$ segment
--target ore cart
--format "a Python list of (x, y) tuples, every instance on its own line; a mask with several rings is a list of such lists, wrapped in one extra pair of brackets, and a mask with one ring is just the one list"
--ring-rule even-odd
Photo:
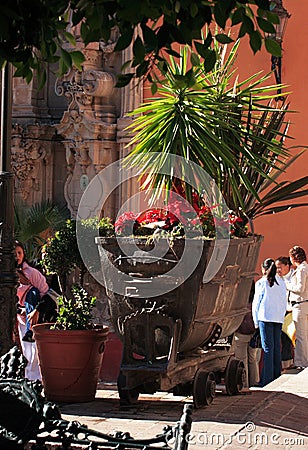
[[(211, 257), (219, 254), (219, 245), (212, 240), (194, 242), (196, 254), (201, 255), (193, 272), (185, 279), (172, 276), (172, 268), (178, 264), (182, 256), (185, 243), (184, 239), (175, 240), (168, 248), (163, 257), (150, 259), (147, 255), (151, 247), (144, 239), (116, 238), (97, 238), (103, 274), (108, 297), (111, 317), (114, 327), (123, 342), (123, 355), (118, 383), (118, 389), (121, 402), (130, 404), (136, 402), (140, 393), (152, 394), (158, 391), (172, 392), (176, 395), (193, 395), (195, 407), (199, 408), (211, 403), (214, 397), (217, 384), (224, 384), (227, 395), (235, 395), (241, 391), (245, 378), (245, 371), (243, 362), (236, 359), (232, 350), (233, 335), (245, 315), (253, 278), (262, 240), (262, 236), (253, 236), (246, 238), (235, 238), (230, 241), (227, 253), (219, 270), (210, 281), (204, 282), (204, 274)], [(164, 287), (166, 292), (153, 297), (154, 281)], [(122, 286), (119, 294), (119, 282)]]

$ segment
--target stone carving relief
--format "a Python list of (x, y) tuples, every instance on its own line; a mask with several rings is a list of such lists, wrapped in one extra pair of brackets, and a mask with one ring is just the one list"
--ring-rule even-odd
[(55, 132), (51, 126), (47, 125), (34, 124), (23, 127), (18, 124), (12, 126), (12, 148), (11, 153), (13, 174), (15, 175), (15, 195), (20, 198), (26, 204), (30, 205), (34, 203), (42, 201), (52, 197), (52, 138)]
[[(114, 52), (119, 33), (114, 27), (108, 42), (102, 42), (92, 43), (82, 50), (85, 57), (81, 73), (73, 69), (65, 76), (57, 80), (56, 91), (57, 95), (65, 96), (68, 102), (68, 107), (64, 114), (60, 123), (56, 128), (65, 147), (67, 166), (67, 179), (65, 185), (65, 197), (72, 216), (76, 215), (83, 191), (92, 178), (108, 165), (122, 157), (129, 151), (125, 148), (129, 142), (125, 128), (131, 120), (126, 115), (142, 102), (142, 83), (120, 89), (115, 88), (116, 78), (115, 74), (120, 72), (122, 66), (125, 61), (132, 59), (132, 48), (127, 49), (123, 52)], [(126, 195), (138, 191), (138, 184), (129, 181), (129, 187), (126, 186), (110, 196), (102, 212), (106, 216), (114, 217)]]
[[(76, 215), (83, 191), (94, 176), (109, 164), (118, 159), (118, 152), (116, 138), (117, 124), (116, 109), (112, 102), (112, 98), (115, 82), (115, 78), (113, 74), (102, 69), (102, 52), (94, 47), (84, 51), (86, 58), (82, 73), (73, 70), (63, 79), (57, 81), (56, 91), (58, 95), (64, 95), (68, 102), (68, 108), (65, 112), (60, 123), (56, 127), (58, 132), (62, 137), (66, 151), (67, 171), (67, 179), (65, 185), (65, 197), (72, 216)], [(115, 216), (115, 201), (113, 197), (106, 206), (105, 215)]]

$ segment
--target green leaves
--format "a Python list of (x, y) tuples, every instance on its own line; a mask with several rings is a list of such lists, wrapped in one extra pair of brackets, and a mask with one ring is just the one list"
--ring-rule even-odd
[(115, 51), (121, 51), (128, 47), (130, 44), (132, 40), (133, 34), (133, 28), (130, 28), (124, 33), (120, 36), (115, 47)]
[(73, 64), (77, 69), (78, 71), (82, 71), (82, 64), (85, 60), (85, 58), (82, 52), (78, 51), (67, 51), (61, 48), (60, 51), (58, 76), (63, 76), (70, 68)]
[(61, 56), (60, 62), (66, 70), (64, 70), (64, 73), (71, 67), (72, 63), (72, 58), (70, 54), (70, 53), (65, 50), (61, 48), (60, 50)]
[(49, 201), (43, 201), (45, 202), (33, 204), (30, 208), (22, 204), (14, 204), (14, 224), (15, 238), (24, 243), (26, 250), (27, 256), (30, 261), (36, 261), (41, 259), (42, 248), (48, 239), (60, 225), (64, 223), (67, 217), (67, 210), (54, 205)]
[(76, 42), (75, 38), (71, 33), (64, 31), (63, 34), (67, 40), (73, 47), (76, 46)]
[[(215, 50), (211, 49), (210, 47), (213, 41), (213, 38), (211, 32), (209, 31), (205, 40), (201, 43), (196, 41), (194, 44), (197, 52), (204, 59), (204, 63), (203, 61), (205, 71), (207, 72), (211, 71), (214, 67), (216, 62), (216, 54)], [(226, 36), (224, 35), (219, 35), (222, 36)]]
[(278, 42), (271, 38), (266, 38), (265, 41), (265, 46), (268, 52), (277, 57), (281, 57), (282, 55), (281, 45)]
[(198, 55), (194, 53), (191, 53), (191, 56), (190, 61), (193, 67), (194, 66), (199, 66), (200, 64), (200, 59)]
[(264, 10), (265, 10), (269, 9), (270, 5), (270, 0), (255, 0), (256, 5), (263, 9)]
[(262, 38), (259, 31), (254, 31), (250, 36), (250, 45), (254, 53), (255, 53), (261, 49), (262, 43)]
[(257, 17), (257, 21), (260, 28), (260, 29), (266, 33), (273, 34), (275, 34), (275, 27), (269, 21), (264, 19), (261, 17)]
[(215, 50), (209, 50), (209, 48), (206, 52), (204, 60), (204, 68), (206, 72), (210, 72), (214, 67), (216, 62), (216, 56)]
[(235, 41), (232, 40), (234, 39), (232, 39), (228, 36), (224, 34), (217, 34), (216, 33), (215, 38), (219, 43), (224, 44), (228, 44)]
[(82, 64), (85, 60), (85, 58), (82, 52), (78, 51), (73, 51), (69, 53), (73, 64), (77, 69), (77, 70), (81, 71), (82, 69)]
[[(248, 213), (252, 217), (256, 217), (281, 212), (299, 207), (308, 206), (308, 202), (298, 203), (292, 203), (293, 200), (302, 197), (307, 197), (308, 193), (308, 175), (292, 182), (286, 181), (279, 183), (261, 198), (260, 202), (256, 202), (255, 207)], [(281, 170), (286, 169), (283, 166)]]
[[(40, 85), (45, 81), (45, 64), (59, 62), (58, 74), (63, 75), (73, 65), (81, 70), (82, 60), (75, 48), (76, 43), (74, 34), (68, 31), (69, 22), (78, 27), (84, 45), (102, 40), (106, 42), (110, 41), (111, 31), (117, 28), (120, 34), (114, 51), (123, 51), (132, 44), (134, 57), (131, 63), (136, 69), (136, 77), (150, 76), (150, 70), (165, 56), (165, 52), (172, 54), (179, 44), (195, 45), (197, 55), (205, 59), (204, 64), (205, 70), (209, 71), (214, 67), (216, 59), (212, 49), (212, 38), (211, 33), (202, 43), (202, 33), (206, 26), (215, 23), (223, 30), (216, 34), (216, 41), (226, 45), (233, 41), (224, 31), (231, 21), (231, 26), (239, 26), (239, 38), (249, 34), (249, 43), (254, 53), (260, 50), (264, 42), (263, 34), (273, 34), (278, 19), (271, 9), (271, 2), (267, 0), (259, 0), (237, 1), (233, 0), (197, 1), (179, 0), (173, 3), (169, 0), (117, 1), (104, 1), (96, 2), (85, 0), (69, 3), (65, 0), (49, 2), (38, 0), (34, 3), (27, 0), (21, 0), (13, 3), (9, 0), (2, 0), (0, 7), (0, 63), (2, 67), (6, 60), (10, 62), (17, 68), (15, 75), (24, 77), (29, 83), (32, 79), (34, 71), (40, 66)], [(278, 45), (265, 39), (266, 50), (275, 56), (279, 56)], [(127, 77), (121, 79), (119, 85), (123, 86), (131, 80)], [(74, 53), (68, 51), (67, 43), (73, 47)], [(134, 36), (137, 29), (139, 36)], [(194, 57), (194, 64), (198, 63)], [(251, 7), (257, 5), (257, 9)]]
[(76, 236), (76, 225), (74, 220), (67, 220), (64, 225), (61, 226), (50, 240), (49, 240), (44, 249), (44, 254), (43, 265), (46, 270), (51, 273), (56, 273), (60, 277), (69, 274), (77, 267), (82, 267), (83, 263), (79, 251)]
[(129, 83), (132, 79), (134, 77), (134, 73), (129, 73), (125, 74), (121, 74), (117, 76), (117, 79), (115, 87), (120, 88), (121, 88), (129, 84)]
[(133, 45), (133, 49), (134, 59), (133, 65), (137, 65), (142, 63), (143, 61), (146, 53), (145, 48), (142, 41), (140, 37), (138, 36), (135, 40)]
[(92, 312), (96, 302), (96, 297), (91, 296), (79, 285), (76, 284), (72, 286), (72, 298), (68, 298), (64, 296), (59, 297), (59, 308), (57, 320), (53, 327), (54, 329), (63, 330), (85, 330), (93, 328), (92, 317)]

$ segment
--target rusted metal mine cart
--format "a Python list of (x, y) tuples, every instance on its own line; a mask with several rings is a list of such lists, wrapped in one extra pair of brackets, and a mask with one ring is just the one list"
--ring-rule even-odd
[[(226, 256), (216, 275), (208, 282), (203, 281), (205, 271), (212, 255), (219, 255), (219, 246), (214, 248), (215, 241), (196, 240), (192, 251), (201, 254), (199, 261), (192, 273), (185, 280), (172, 276), (172, 268), (176, 266), (183, 255), (185, 239), (175, 240), (161, 259), (152, 260), (146, 256), (150, 247), (145, 243), (145, 239), (115, 238), (97, 238), (97, 240), (113, 324), (123, 343), (123, 356), (118, 383), (119, 396), (123, 403), (135, 403), (140, 393), (152, 394), (158, 390), (172, 392), (176, 395), (193, 395), (195, 407), (199, 408), (211, 403), (215, 395), (216, 384), (224, 384), (227, 394), (232, 395), (239, 393), (243, 386), (245, 371), (243, 363), (235, 358), (232, 349), (233, 334), (239, 326), (247, 310), (247, 305), (260, 247), (262, 240), (262, 236), (252, 236), (247, 238), (231, 239)], [(153, 297), (154, 282), (166, 288), (165, 293)], [(123, 291), (119, 294), (119, 280), (125, 273)], [(134, 252), (137, 244), (140, 251)]]

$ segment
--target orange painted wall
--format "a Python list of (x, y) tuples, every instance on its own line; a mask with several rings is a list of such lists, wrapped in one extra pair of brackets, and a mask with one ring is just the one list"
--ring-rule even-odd
[[(283, 43), (282, 78), (282, 82), (287, 84), (291, 93), (289, 97), (291, 109), (297, 112), (287, 115), (291, 123), (289, 133), (294, 139), (286, 144), (289, 146), (308, 146), (308, 107), (308, 50), (307, 46), (308, 38), (308, 29), (306, 23), (306, 18), (308, 14), (308, 2), (300, 0), (284, 0), (283, 5), (291, 15), (287, 25)], [(308, 207), (304, 207), (261, 218), (255, 220), (255, 226), (256, 232), (264, 235), (264, 241), (261, 249), (260, 262), (267, 257), (276, 257), (282, 255), (287, 255), (289, 248), (295, 245), (300, 245), (308, 251)], [(248, 74), (264, 69), (266, 73), (270, 68), (270, 56), (264, 51), (260, 54), (253, 56), (244, 43), (241, 50), (247, 49), (241, 53), (238, 64), (240, 73)], [(285, 179), (292, 180), (308, 175), (308, 148), (306, 153), (287, 171)], [(304, 197), (302, 201), (308, 202), (308, 198)]]
[[(308, 16), (308, 0), (284, 0), (283, 4), (291, 15), (287, 25), (283, 46), (282, 77), (282, 82), (289, 85), (291, 93), (289, 97), (291, 109), (297, 112), (288, 116), (291, 121), (289, 135), (295, 138), (287, 143), (288, 147), (293, 146), (308, 146), (308, 28), (305, 21)], [(267, 257), (275, 258), (281, 255), (287, 255), (289, 248), (295, 245), (300, 245), (308, 251), (308, 206), (298, 209), (292, 210), (256, 219), (254, 224), (256, 233), (264, 235), (264, 240), (261, 250), (257, 271), (260, 272), (260, 264)], [(264, 50), (255, 55), (251, 51), (246, 38), (241, 41), (238, 63), (238, 72), (240, 79), (244, 79), (250, 75), (261, 70), (267, 73), (271, 71), (271, 59), (269, 54)], [(308, 175), (308, 148), (306, 152), (287, 172), (286, 179), (293, 180)], [(151, 96), (150, 91), (147, 86), (144, 93), (144, 98)], [(302, 201), (308, 202), (308, 198), (304, 197)], [(275, 81), (273, 75), (272, 77), (273, 84)], [(236, 38), (236, 32), (233, 37)]]

